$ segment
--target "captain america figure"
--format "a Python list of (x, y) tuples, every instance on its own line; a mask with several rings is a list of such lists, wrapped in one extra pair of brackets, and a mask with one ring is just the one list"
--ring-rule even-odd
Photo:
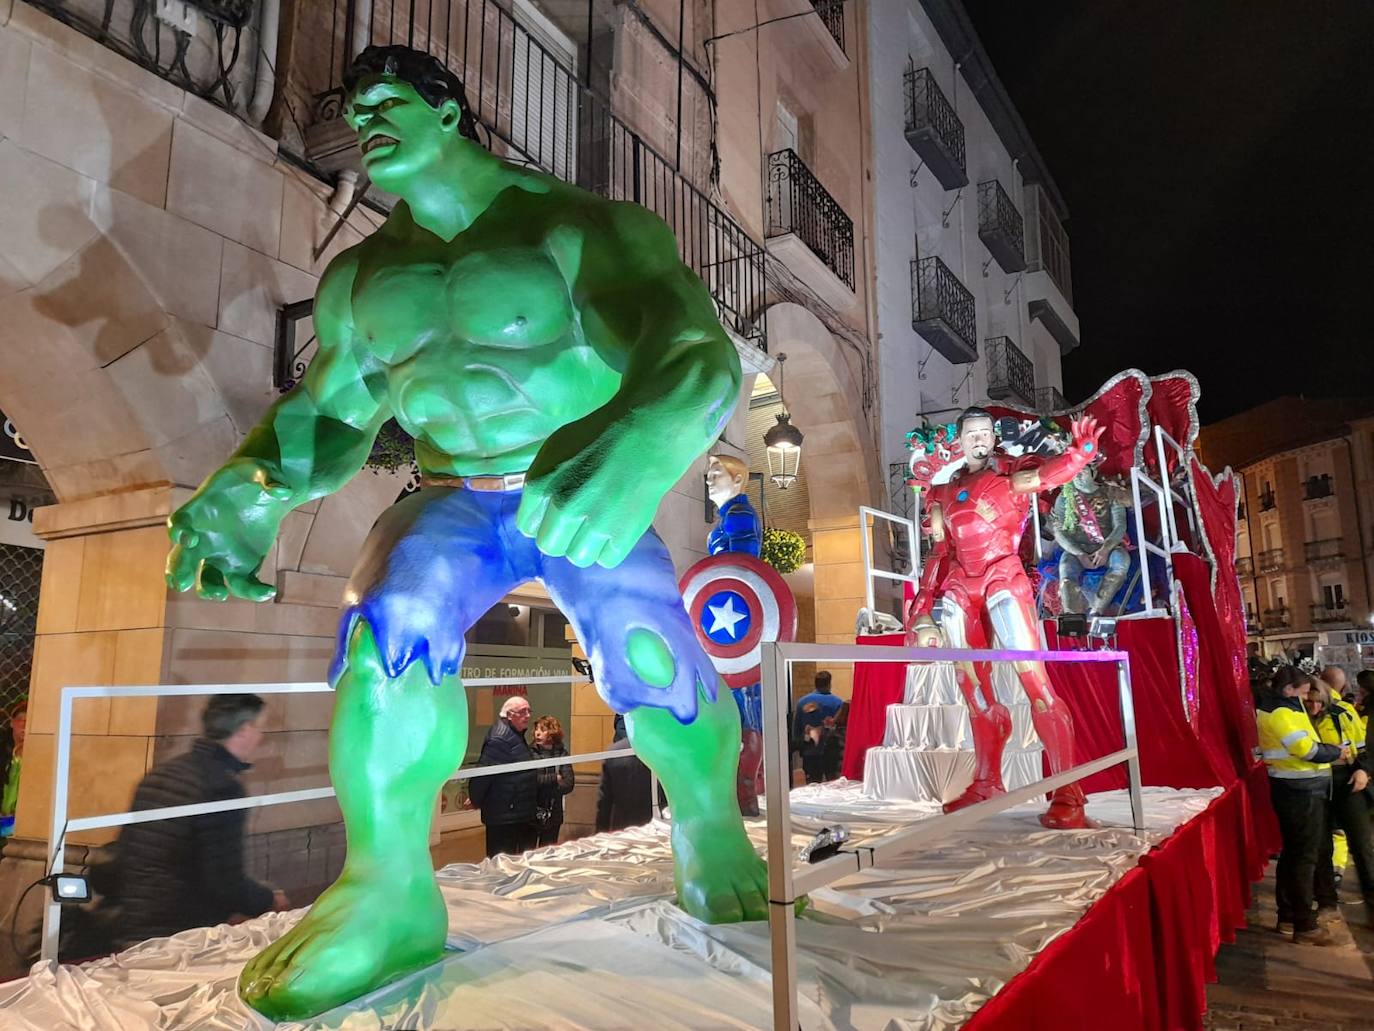
[[(718, 520), (708, 537), (708, 550), (711, 555), (726, 553), (745, 553), (757, 558), (760, 554), (762, 537), (758, 515), (744, 491), (748, 478), (748, 467), (734, 456), (717, 454), (709, 457), (706, 477), (709, 496), (719, 510)], [(762, 728), (763, 724), (761, 690), (758, 682), (748, 686), (731, 690), (741, 717), (741, 753), (737, 782), (737, 794), (742, 815), (758, 816), (759, 775), (763, 756)], [(720, 604), (707, 603), (713, 615), (713, 628), (702, 628), (715, 639), (717, 633), (728, 634), (731, 640), (740, 638), (745, 629), (737, 624), (737, 618), (748, 618), (746, 613), (736, 614), (731, 598), (723, 598)]]

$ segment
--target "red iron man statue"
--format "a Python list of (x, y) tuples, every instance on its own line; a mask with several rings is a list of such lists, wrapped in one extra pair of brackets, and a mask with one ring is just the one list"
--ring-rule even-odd
[[(992, 465), (996, 439), (992, 415), (979, 407), (961, 413), (956, 427), (965, 465), (946, 483), (930, 488), (929, 517), (933, 546), (906, 618), (908, 644), (926, 647), (940, 646), (942, 631), (945, 644), (955, 648), (984, 648), (991, 642), (1005, 649), (1038, 650), (1041, 646), (1032, 589), (1018, 553), (1034, 493), (1063, 485), (1096, 457), (1103, 429), (1089, 416), (1072, 423), (1070, 448), (1036, 466), (1004, 474)], [(970, 711), (976, 766), (974, 781), (959, 798), (944, 805), (951, 812), (1004, 792), (1001, 774), (1002, 751), (1012, 728), (1009, 710), (997, 701), (989, 675), (980, 682), (972, 662), (957, 664), (957, 679)], [(1057, 699), (1042, 662), (1017, 662), (1015, 669), (1031, 705), (1034, 725), (1054, 774), (1074, 766), (1072, 713)], [(1047, 827), (1071, 829), (1093, 826), (1084, 813), (1085, 795), (1075, 783), (1057, 790), (1040, 822)], [(942, 599), (939, 627), (931, 616), (937, 596)]]

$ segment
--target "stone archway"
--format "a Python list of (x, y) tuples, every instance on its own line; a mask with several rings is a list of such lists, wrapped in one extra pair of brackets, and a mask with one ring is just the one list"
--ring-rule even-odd
[[(853, 643), (855, 619), (865, 597), (858, 507), (872, 503), (876, 464), (872, 448), (865, 445), (866, 433), (860, 383), (839, 342), (810, 310), (793, 303), (778, 303), (766, 312), (771, 354), (786, 353), (784, 384), (787, 407), (806, 438), (802, 450), (802, 469), (810, 499), (810, 528), (814, 569), (815, 640), (819, 643)], [(848, 666), (833, 668), (836, 693), (848, 698), (852, 682)]]

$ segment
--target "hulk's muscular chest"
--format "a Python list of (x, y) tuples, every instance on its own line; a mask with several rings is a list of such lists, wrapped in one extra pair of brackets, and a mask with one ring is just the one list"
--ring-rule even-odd
[(595, 410), (613, 395), (620, 379), (613, 366), (615, 356), (599, 352), (585, 340), (568, 281), (568, 270), (533, 219), (521, 222), (494, 211), (449, 243), (425, 233), (383, 230), (363, 246), (351, 299), (355, 340), (383, 370), (390, 407), (399, 422), (422, 443), (422, 460), (430, 465), (470, 471), (488, 461), (503, 472), (519, 471), (552, 431)]

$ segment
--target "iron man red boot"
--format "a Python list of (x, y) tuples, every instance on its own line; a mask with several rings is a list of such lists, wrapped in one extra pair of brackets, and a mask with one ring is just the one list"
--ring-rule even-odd
[(750, 817), (759, 815), (758, 796), (761, 784), (760, 773), (763, 755), (763, 740), (760, 731), (744, 729), (741, 734), (741, 751), (737, 774), (737, 798), (741, 814)]
[(1052, 829), (1093, 829), (1099, 826), (1085, 815), (1086, 798), (1079, 785), (1075, 783), (1056, 790), (1051, 796), (1050, 808), (1040, 816), (1040, 822), (1044, 827)]
[(972, 783), (958, 798), (944, 804), (943, 810), (949, 813), (1005, 793), (1001, 775), (1002, 753), (1011, 732), (1011, 718), (1008, 709), (999, 703), (995, 703), (983, 712), (970, 705), (970, 718), (975, 750), (975, 775)]
[[(1023, 675), (1022, 680), (1032, 701), (1032, 718), (1036, 732), (1044, 747), (1051, 774), (1070, 769), (1074, 766), (1074, 732), (1072, 716), (1066, 707), (1052, 696), (1049, 704), (1032, 693), (1033, 689), (1043, 687), (1035, 680)], [(1086, 829), (1096, 827), (1095, 823), (1087, 818), (1084, 808), (1086, 800), (1081, 788), (1075, 783), (1059, 789), (1052, 794), (1050, 809), (1039, 818), (1043, 826), (1053, 829)]]

